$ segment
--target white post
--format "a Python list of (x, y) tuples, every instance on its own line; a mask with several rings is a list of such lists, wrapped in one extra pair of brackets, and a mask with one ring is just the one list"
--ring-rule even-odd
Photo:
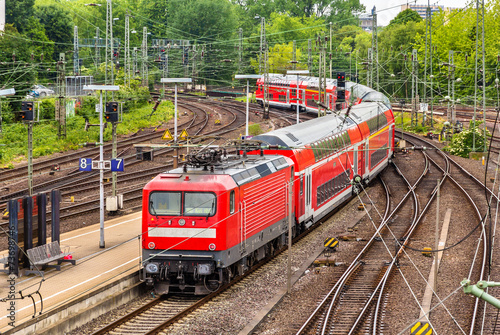
[(249, 79), (247, 79), (247, 95), (246, 112), (246, 132), (245, 134), (247, 138), (249, 135)]
[(299, 116), (299, 84), (298, 86), (299, 78), (299, 74), (297, 74), (296, 90), (296, 94), (297, 110), (297, 123), (298, 125), (300, 121)]
[(174, 118), (174, 142), (177, 142), (177, 83), (175, 83), (175, 101)]
[[(103, 167), (101, 164), (100, 168), (100, 177), (99, 181), (100, 185), (100, 245), (99, 243), (100, 248), (105, 248), (104, 233), (104, 195), (103, 176), (104, 172)], [(100, 108), (99, 112), (100, 146), (99, 155), (100, 165), (103, 161), (103, 110), (102, 89), (100, 92)]]

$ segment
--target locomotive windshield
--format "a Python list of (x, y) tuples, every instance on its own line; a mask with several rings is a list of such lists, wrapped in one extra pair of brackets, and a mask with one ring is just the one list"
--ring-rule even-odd
[(205, 193), (185, 192), (184, 197), (184, 216), (213, 216), (216, 211), (216, 199), (215, 194), (211, 193)]
[(152, 192), (150, 195), (150, 213), (154, 215), (181, 215), (181, 192)]
[(181, 214), (185, 216), (213, 216), (216, 212), (216, 197), (214, 193), (204, 192), (158, 192), (160, 191), (150, 193), (150, 200), (149, 211), (151, 215), (180, 216)]

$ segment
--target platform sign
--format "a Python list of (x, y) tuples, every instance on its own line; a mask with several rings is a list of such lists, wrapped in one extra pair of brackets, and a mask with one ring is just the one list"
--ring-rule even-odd
[(79, 161), (79, 171), (85, 171), (90, 172), (92, 169), (92, 159), (88, 158), (80, 158)]
[(122, 158), (119, 158), (115, 159), (111, 159), (111, 171), (116, 172), (123, 172), (124, 170), (124, 159)]
[(412, 326), (411, 330), (410, 335), (430, 335), (433, 333), (433, 329), (432, 328), (428, 322), (417, 322), (416, 324)]
[(181, 133), (179, 137), (179, 139), (183, 140), (187, 140), (189, 136), (186, 129), (184, 129)]
[(162, 137), (163, 140), (173, 140), (173, 137), (170, 131), (168, 130), (170, 129), (166, 129)]

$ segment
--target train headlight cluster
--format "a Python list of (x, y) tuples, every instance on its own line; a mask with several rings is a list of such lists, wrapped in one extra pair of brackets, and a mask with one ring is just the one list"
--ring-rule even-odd
[(185, 224), (185, 220), (184, 219), (180, 219), (178, 222), (180, 226), (184, 226)]
[(157, 263), (148, 263), (145, 268), (146, 269), (146, 273), (153, 274), (159, 273), (159, 267)]
[(149, 250), (150, 249), (154, 249), (155, 247), (155, 243), (153, 242), (149, 242), (148, 245)]
[(216, 245), (213, 243), (212, 242), (209, 246), (209, 250), (212, 251), (214, 251), (216, 249)]

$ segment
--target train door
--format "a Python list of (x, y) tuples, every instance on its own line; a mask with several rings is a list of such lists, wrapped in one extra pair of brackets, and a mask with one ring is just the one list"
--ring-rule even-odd
[(290, 108), (292, 104), (291, 103), (290, 88), (287, 89), (286, 98), (286, 103), (290, 105)]
[(358, 154), (358, 160), (359, 162), (358, 167), (359, 169), (357, 173), (361, 176), (363, 177), (363, 176), (365, 172), (365, 145), (363, 144), (359, 147)]
[(313, 214), (312, 201), (312, 169), (308, 167), (305, 171), (305, 210), (304, 212), (306, 221), (310, 219), (311, 218)]
[(240, 243), (240, 254), (242, 255), (246, 253), (246, 210), (245, 201), (241, 202), (240, 202), (239, 206), (240, 210), (240, 237), (239, 235)]
[(297, 217), (301, 217), (305, 212), (305, 173), (301, 173), (299, 177), (299, 192), (297, 210), (298, 210)]

